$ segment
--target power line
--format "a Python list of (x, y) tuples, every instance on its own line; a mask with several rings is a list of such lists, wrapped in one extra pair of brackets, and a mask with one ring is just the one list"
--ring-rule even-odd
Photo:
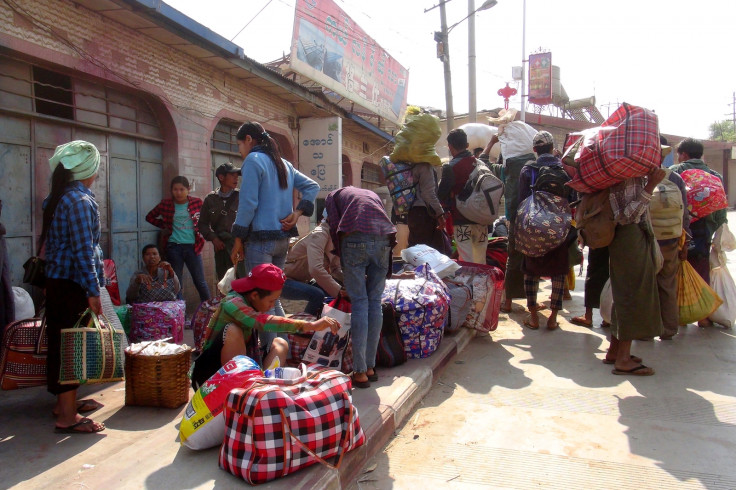
[(264, 7), (261, 8), (249, 22), (244, 25), (242, 29), (229, 41), (233, 41), (245, 28), (257, 18), (264, 9), (270, 5), (273, 0), (269, 0)]

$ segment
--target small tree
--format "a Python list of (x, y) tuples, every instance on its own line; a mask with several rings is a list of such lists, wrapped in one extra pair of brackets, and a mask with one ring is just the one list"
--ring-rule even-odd
[(713, 140), (724, 141), (736, 141), (736, 131), (734, 130), (734, 126), (733, 121), (729, 120), (722, 120), (724, 121), (716, 122), (712, 123), (709, 127), (709, 138)]

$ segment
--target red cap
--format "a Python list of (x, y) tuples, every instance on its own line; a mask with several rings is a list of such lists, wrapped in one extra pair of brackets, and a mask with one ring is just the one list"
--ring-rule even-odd
[(246, 277), (234, 280), (231, 284), (231, 288), (235, 291), (241, 293), (253, 290), (257, 288), (269, 291), (276, 291), (282, 289), (286, 278), (284, 272), (278, 267), (272, 264), (260, 264), (252, 269)]

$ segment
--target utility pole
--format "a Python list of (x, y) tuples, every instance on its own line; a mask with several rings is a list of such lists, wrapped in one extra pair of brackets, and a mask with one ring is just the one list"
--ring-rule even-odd
[(446, 114), (447, 130), (448, 134), (453, 129), (454, 123), (453, 98), (452, 93), (451, 72), (449, 54), (448, 35), (446, 15), (445, 4), (447, 0), (440, 0), (439, 5), (441, 21), (441, 39), (443, 50), (442, 55), (442, 59), (444, 67), (445, 94), (446, 102)]
[(476, 123), (477, 118), (476, 81), (476, 60), (475, 37), (475, 4), (474, 0), (468, 0), (468, 29), (469, 83), (469, 110), (468, 119), (469, 123)]
[(525, 121), (526, 106), (525, 99), (527, 96), (526, 84), (527, 70), (525, 69), (526, 59), (525, 43), (526, 37), (526, 0), (523, 0), (522, 32), (522, 75), (521, 100), (521, 105), (520, 120)]
[(424, 14), (438, 7), (440, 10), (441, 26), (441, 31), (434, 32), (434, 39), (437, 44), (437, 57), (443, 62), (444, 68), (445, 94), (446, 102), (446, 114), (447, 130), (448, 134), (453, 129), (454, 121), (454, 117), (452, 91), (450, 61), (449, 57), (448, 32), (445, 4), (451, 0), (440, 0), (438, 4), (424, 10)]

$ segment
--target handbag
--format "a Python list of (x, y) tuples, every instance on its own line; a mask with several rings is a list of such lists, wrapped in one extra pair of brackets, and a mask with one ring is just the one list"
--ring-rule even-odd
[(48, 338), (46, 331), (46, 321), (45, 316), (41, 319), (37, 318), (25, 319), (13, 322), (7, 325), (3, 338), (2, 349), (0, 353), (0, 389), (9, 390), (28, 387), (46, 385)]
[(75, 384), (98, 383), (119, 381), (124, 379), (124, 340), (125, 335), (123, 331), (115, 329), (104, 314), (98, 316), (88, 308), (72, 328), (61, 329), (61, 365), (59, 379), (60, 384)]
[(24, 271), (23, 282), (39, 288), (44, 288), (46, 279), (45, 272), (45, 260), (38, 256), (31, 256), (23, 265)]

